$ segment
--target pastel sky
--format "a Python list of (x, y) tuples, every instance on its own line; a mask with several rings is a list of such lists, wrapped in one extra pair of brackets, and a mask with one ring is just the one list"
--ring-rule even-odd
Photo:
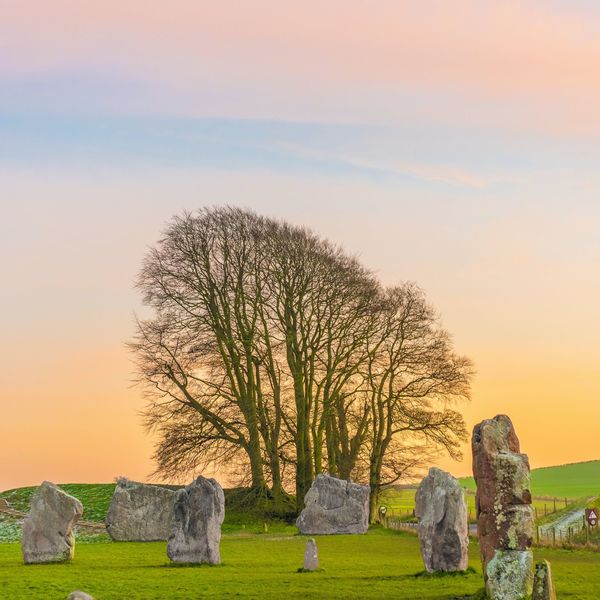
[[(358, 0), (297, 1), (87, 0), (0, 0), (0, 490), (42, 481), (110, 481), (119, 474), (144, 480), (152, 470), (152, 440), (142, 429), (139, 413), (144, 403), (137, 388), (131, 388), (132, 366), (125, 347), (141, 304), (132, 284), (143, 257), (173, 213), (208, 205), (230, 203), (309, 226), (355, 253), (386, 282), (417, 280), (441, 314), (459, 350), (474, 360), (477, 370), (471, 403), (463, 407), (469, 426), (501, 412), (511, 414), (533, 467), (600, 458), (597, 442), (600, 393), (600, 76), (600, 7), (591, 0), (546, 0), (517, 2)], [(458, 476), (471, 472), (467, 447), (464, 462), (440, 461)]]

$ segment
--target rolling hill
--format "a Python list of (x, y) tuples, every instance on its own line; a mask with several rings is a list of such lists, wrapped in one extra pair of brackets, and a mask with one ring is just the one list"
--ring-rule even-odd
[[(565, 498), (573, 499), (600, 494), (600, 460), (595, 460), (584, 462), (533, 469), (531, 473), (532, 487), (532, 495), (537, 496)], [(468, 489), (475, 490), (475, 483), (472, 477), (460, 479), (461, 484)]]

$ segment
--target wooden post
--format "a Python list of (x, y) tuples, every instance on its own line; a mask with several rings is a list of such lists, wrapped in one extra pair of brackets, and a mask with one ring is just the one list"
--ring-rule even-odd
[(540, 530), (539, 526), (536, 526), (536, 540), (538, 545), (539, 545), (540, 535)]
[(569, 507), (568, 506), (568, 501), (566, 497), (564, 498), (565, 508)]
[(554, 507), (554, 511), (552, 512), (556, 512), (557, 511), (556, 504), (556, 498), (554, 498), (553, 501)]
[(552, 538), (553, 546), (557, 545), (556, 544), (556, 531), (554, 526), (552, 529)]
[(586, 520), (586, 522), (584, 526), (586, 531), (586, 542), (589, 543), (590, 539), (590, 530), (589, 525)]
[(547, 515), (547, 506), (544, 502), (544, 515)]

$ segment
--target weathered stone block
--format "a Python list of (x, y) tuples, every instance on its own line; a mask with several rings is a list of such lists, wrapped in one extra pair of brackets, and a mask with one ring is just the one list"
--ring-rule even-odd
[(306, 535), (333, 534), (364, 534), (368, 529), (369, 507), (369, 487), (332, 477), (328, 475), (318, 474), (304, 499), (305, 507), (296, 521), (299, 532)]
[(171, 561), (185, 563), (199, 563), (220, 564), (220, 554), (221, 525), (224, 518), (225, 506), (223, 490), (216, 480), (200, 477), (183, 489), (176, 491), (173, 529), (167, 545), (167, 553)]
[(415, 515), (419, 520), (418, 532), (424, 564), (427, 572), (444, 571), (462, 571), (468, 567), (468, 533), (467, 510), (463, 491), (457, 479), (448, 473), (436, 468), (431, 468), (428, 475), (423, 479), (416, 493)]
[(476, 504), (477, 509), (479, 542), (485, 578), (487, 575), (487, 566), (498, 550), (510, 550), (527, 551), (531, 545), (534, 525), (534, 512), (531, 506), (529, 463), (527, 456), (520, 452), (520, 445), (510, 418), (501, 414), (492, 419), (484, 420), (474, 428), (472, 440), (473, 462), (473, 473), (477, 485)]
[(304, 557), (303, 570), (308, 571), (315, 571), (319, 569), (319, 565), (317, 545), (315, 540), (311, 538), (312, 539), (307, 540), (305, 550)]
[(167, 540), (173, 528), (175, 492), (158, 486), (139, 483), (126, 480), (120, 480), (115, 489), (106, 518), (106, 529), (112, 539), (116, 541), (156, 541)]
[(557, 596), (555, 591), (550, 564), (546, 559), (536, 564), (535, 569), (532, 600), (556, 600)]
[(486, 589), (488, 596), (491, 600), (524, 600), (530, 596), (532, 589), (533, 575), (532, 571), (533, 561), (532, 553), (528, 551), (514, 550), (496, 550), (495, 554), (486, 567)]
[(75, 540), (73, 532), (73, 528), (83, 513), (83, 507), (80, 501), (63, 491), (51, 482), (45, 481), (34, 493), (31, 503), (31, 508), (23, 523), (22, 532), (22, 549), (23, 559), (26, 564), (58, 562), (66, 561), (74, 557)]

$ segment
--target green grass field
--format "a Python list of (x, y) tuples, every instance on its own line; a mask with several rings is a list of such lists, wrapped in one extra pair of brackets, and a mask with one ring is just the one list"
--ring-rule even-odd
[[(533, 495), (540, 496), (576, 499), (600, 494), (600, 460), (591, 461), (544, 468), (533, 469), (531, 473), (532, 491)], [(472, 477), (460, 479), (461, 484), (468, 489), (475, 490), (475, 483)]]
[[(230, 509), (226, 513), (223, 530), (221, 566), (180, 567), (171, 565), (167, 559), (165, 543), (114, 543), (105, 535), (79, 538), (74, 561), (66, 564), (24, 566), (20, 555), (19, 528), (14, 522), (0, 520), (0, 540), (11, 540), (0, 544), (0, 598), (36, 600), (64, 600), (73, 589), (82, 589), (93, 594), (97, 600), (143, 600), (241, 597), (246, 598), (378, 598), (450, 600), (481, 597), (482, 583), (477, 544), (473, 540), (470, 550), (471, 571), (463, 575), (439, 577), (423, 576), (418, 541), (414, 534), (374, 528), (365, 536), (330, 536), (317, 538), (322, 571), (315, 573), (299, 573), (303, 558), (305, 538), (297, 535), (294, 525), (275, 520), (268, 521), (268, 533), (263, 533), (265, 519), (257, 515)], [(597, 599), (600, 595), (600, 552), (540, 548), (535, 550), (536, 559), (544, 557), (552, 562), (559, 599)], [(102, 521), (115, 484), (67, 484), (62, 487), (82, 500), (86, 519)], [(1, 493), (17, 510), (27, 511), (33, 488), (22, 488)], [(414, 490), (400, 490), (396, 497), (399, 506), (413, 507)]]
[[(165, 551), (165, 543), (130, 543), (78, 544), (74, 561), (67, 564), (24, 566), (18, 544), (0, 544), (0, 597), (15, 600), (64, 600), (73, 589), (82, 589), (92, 593), (97, 600), (135, 600), (211, 598), (394, 598), (402, 600), (468, 598), (477, 595), (482, 587), (477, 545), (473, 542), (470, 553), (473, 570), (465, 575), (439, 577), (423, 576), (417, 538), (410, 534), (375, 528), (364, 536), (333, 536), (317, 538), (322, 571), (314, 573), (297, 573), (302, 563), (305, 538), (288, 534), (224, 534), (222, 542), (222, 566), (174, 567), (169, 564)], [(543, 549), (536, 553), (536, 558), (547, 558), (552, 562), (559, 599), (595, 599), (600, 589), (600, 555), (590, 552)]]

